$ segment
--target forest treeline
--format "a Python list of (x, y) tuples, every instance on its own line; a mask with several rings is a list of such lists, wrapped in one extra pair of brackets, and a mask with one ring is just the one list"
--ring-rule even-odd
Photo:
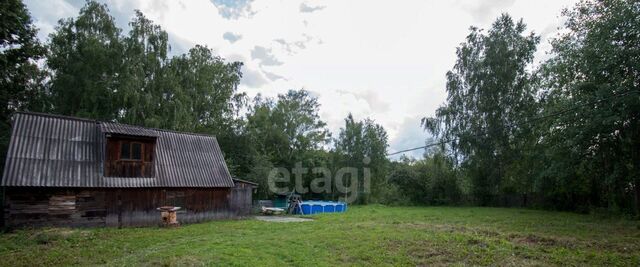
[[(542, 39), (537, 33), (527, 31), (525, 22), (503, 14), (487, 29), (471, 27), (468, 35), (456, 50), (457, 62), (446, 75), (446, 100), (432, 116), (422, 119), (422, 125), (432, 138), (426, 141), (424, 157), (417, 159), (405, 157), (391, 162), (387, 156), (389, 148), (386, 130), (372, 119), (356, 120), (349, 114), (338, 134), (332, 137), (318, 112), (319, 104), (315, 96), (302, 89), (291, 90), (274, 98), (259, 96), (251, 98), (237, 90), (242, 77), (242, 63), (226, 61), (206, 46), (196, 45), (184, 54), (172, 56), (167, 33), (137, 10), (127, 33), (118, 28), (106, 5), (88, 1), (75, 18), (62, 18), (45, 43), (38, 40), (28, 11), (20, 0), (9, 0), (1, 2), (0, 77), (0, 149), (3, 163), (9, 138), (12, 112), (23, 110), (44, 112), (167, 129), (211, 134), (217, 137), (233, 176), (261, 183), (257, 198), (271, 198), (266, 179), (274, 167), (294, 168), (298, 163), (306, 168), (323, 167), (335, 171), (343, 167), (368, 168), (371, 174), (371, 190), (359, 194), (358, 203), (518, 206), (586, 212), (596, 210), (639, 216), (640, 209), (640, 2), (629, 0), (582, 1), (562, 12), (564, 25), (551, 41), (552, 50), (541, 63), (533, 60)], [(340, 194), (333, 190), (325, 193), (305, 193), (304, 198), (336, 199)], [(306, 186), (321, 173), (304, 173), (302, 181)]]

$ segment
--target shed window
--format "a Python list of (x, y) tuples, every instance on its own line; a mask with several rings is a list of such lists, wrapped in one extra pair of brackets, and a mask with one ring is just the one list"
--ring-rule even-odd
[(144, 144), (143, 144), (139, 142), (133, 142), (121, 141), (121, 148), (120, 159), (123, 160), (142, 160), (142, 148)]
[(121, 147), (120, 151), (121, 151), (120, 155), (120, 159), (130, 159), (130, 154), (131, 156), (130, 149), (130, 143), (128, 142), (121, 142)]
[(131, 146), (131, 158), (135, 160), (141, 160), (142, 158), (141, 153), (142, 155), (142, 144), (140, 143), (132, 143)]
[(105, 163), (105, 176), (114, 177), (153, 177), (155, 168), (153, 160), (154, 156), (155, 139), (129, 138), (117, 138), (111, 137), (107, 139), (107, 153)]

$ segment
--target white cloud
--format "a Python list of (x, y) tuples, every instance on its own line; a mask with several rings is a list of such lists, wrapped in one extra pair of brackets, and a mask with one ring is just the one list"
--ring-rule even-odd
[(229, 19), (238, 19), (241, 17), (249, 17), (255, 13), (251, 8), (251, 4), (254, 0), (210, 0), (215, 5), (218, 10), (219, 14), (223, 17)]
[(263, 70), (262, 71), (269, 80), (273, 81), (281, 79), (286, 80), (286, 78), (282, 76), (276, 74)]
[(261, 46), (255, 46), (251, 51), (251, 58), (260, 62), (260, 65), (273, 66), (281, 65), (284, 63), (280, 61), (272, 54), (272, 49), (263, 47)]
[(511, 6), (515, 3), (515, 0), (489, 0), (477, 1), (459, 0), (457, 3), (465, 10), (470, 13), (474, 20), (478, 22), (485, 23), (494, 18), (496, 13), (503, 13)]
[(300, 12), (306, 13), (310, 13), (324, 9), (327, 6), (311, 6), (306, 3), (301, 3), (300, 6)]
[(223, 34), (223, 38), (231, 43), (234, 43), (242, 38), (242, 35), (238, 34), (235, 34), (231, 32), (226, 32)]
[[(554, 36), (561, 22), (558, 16), (562, 8), (571, 5), (575, 0), (514, 1), (510, 0), (474, 1), (433, 1), (411, 0), (396, 4), (385, 1), (356, 0), (352, 1), (334, 0), (321, 1), (247, 0), (240, 1), (222, 0), (166, 0), (162, 1), (142, 0), (107, 0), (119, 25), (125, 25), (133, 8), (137, 8), (169, 32), (173, 47), (182, 52), (194, 44), (206, 44), (226, 59), (244, 62), (241, 90), (252, 96), (259, 93), (269, 97), (293, 89), (305, 88), (317, 94), (321, 103), (320, 114), (335, 134), (342, 125), (344, 117), (350, 112), (358, 119), (369, 117), (384, 126), (389, 133), (393, 152), (424, 143), (426, 136), (421, 130), (418, 120), (424, 116), (432, 116), (439, 105), (445, 101), (445, 74), (455, 63), (455, 48), (463, 41), (471, 24), (486, 29), (500, 13), (508, 12), (516, 19), (523, 18), (529, 29), (548, 37)], [(62, 0), (54, 2), (28, 0), (27, 4), (41, 30), (51, 32), (56, 20), (62, 17), (75, 16), (82, 1), (76, 1), (71, 5)], [(543, 40), (536, 59), (543, 59), (545, 50), (549, 49), (547, 40)]]
[(380, 112), (385, 112), (389, 110), (390, 104), (380, 98), (376, 91), (371, 90), (367, 90), (362, 92), (353, 92), (346, 90), (338, 90), (337, 92), (344, 95), (350, 94), (359, 99), (366, 101), (371, 111)]
[[(66, 1), (62, 0), (56, 0), (48, 1), (45, 3), (32, 0), (26, 0), (25, 3), (31, 14), (35, 26), (39, 28), (38, 37), (42, 40), (46, 40), (49, 34), (53, 33), (58, 20), (64, 18), (74, 16), (78, 13), (79, 9)], [(54, 6), (56, 8), (50, 8)]]
[(244, 66), (242, 68), (243, 77), (242, 78), (242, 83), (247, 86), (253, 88), (259, 88), (264, 85), (268, 83), (268, 80), (264, 77), (262, 73), (254, 69), (248, 68)]
[[(391, 153), (398, 152), (402, 150), (424, 146), (430, 135), (424, 132), (420, 124), (421, 117), (405, 117), (399, 125), (395, 129), (399, 134), (389, 143), (392, 148), (389, 152)], [(403, 155), (416, 158), (420, 158), (424, 155), (425, 149), (419, 149), (401, 153), (392, 156), (391, 159), (398, 160)]]

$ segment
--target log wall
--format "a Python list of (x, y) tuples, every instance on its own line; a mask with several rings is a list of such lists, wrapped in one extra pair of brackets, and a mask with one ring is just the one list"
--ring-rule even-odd
[(100, 189), (50, 188), (16, 187), (7, 187), (5, 196), (4, 217), (6, 225), (10, 227), (39, 226), (58, 226), (87, 227), (113, 226), (117, 227), (160, 225), (160, 212), (155, 208), (167, 205), (183, 207), (178, 213), (178, 222), (183, 223), (191, 223), (219, 219), (239, 218), (250, 214), (251, 192), (243, 188), (146, 188)]

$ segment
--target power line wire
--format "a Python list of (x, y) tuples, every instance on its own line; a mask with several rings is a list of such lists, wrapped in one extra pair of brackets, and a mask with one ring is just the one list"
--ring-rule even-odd
[[(529, 120), (525, 121), (525, 123), (530, 123), (541, 120), (561, 115), (571, 111), (575, 110), (584, 106), (591, 105), (595, 104), (618, 97), (626, 95), (630, 93), (639, 93), (640, 91), (634, 90), (630, 90), (616, 94), (613, 94), (607, 98), (601, 99), (595, 101), (589, 102), (583, 104), (579, 104), (571, 108), (558, 111), (544, 116), (534, 117)], [(452, 139), (431, 143), (423, 146), (412, 148), (407, 149), (386, 154), (390, 156), (420, 149), (425, 149), (431, 147), (448, 143), (459, 139), (457, 138)], [(516, 127), (514, 126), (508, 126), (511, 127)], [(479, 134), (475, 136), (480, 136)]]

